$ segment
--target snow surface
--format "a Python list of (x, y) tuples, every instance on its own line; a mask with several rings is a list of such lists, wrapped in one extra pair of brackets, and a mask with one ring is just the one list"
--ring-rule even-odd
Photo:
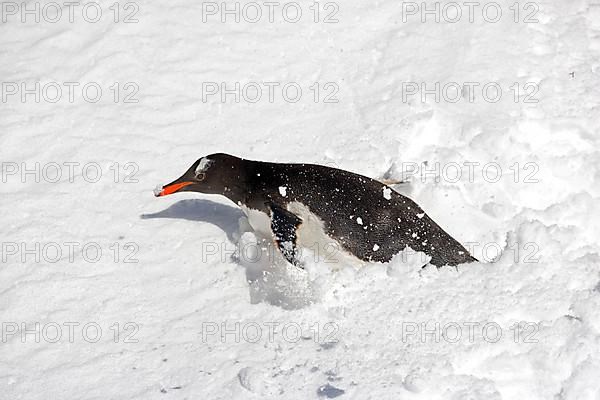
[[(201, 1), (138, 2), (137, 23), (122, 23), (133, 10), (120, 3), (120, 23), (113, 22), (112, 3), (102, 3), (103, 17), (97, 24), (84, 21), (79, 7), (72, 24), (65, 15), (57, 24), (7, 15), (0, 24), (2, 83), (97, 82), (103, 90), (102, 100), (91, 104), (76, 89), (74, 101), (3, 97), (0, 112), (2, 179), (0, 194), (2, 265), (0, 269), (1, 348), (0, 397), (6, 399), (212, 399), (315, 398), (392, 399), (600, 399), (600, 223), (600, 4), (588, 0), (536, 2), (538, 23), (521, 22), (529, 10), (521, 8), (520, 23), (512, 22), (511, 2), (501, 2), (505, 18), (494, 24), (477, 17), (474, 22), (421, 22), (417, 15), (404, 22), (401, 3), (394, 1), (339, 3), (338, 24), (321, 22), (333, 9), (322, 6), (319, 24), (312, 21), (310, 4), (302, 2), (303, 18), (299, 23), (285, 23), (278, 8), (274, 23), (221, 22), (217, 14), (203, 23)], [(151, 188), (155, 182), (171, 182), (201, 156), (222, 151), (248, 158), (284, 162), (315, 162), (378, 177), (388, 176), (406, 181), (394, 188), (409, 196), (461, 243), (478, 242), (473, 254), (484, 262), (458, 268), (419, 268), (422, 254), (400, 254), (389, 265), (369, 264), (363, 268), (308, 261), (305, 272), (285, 266), (269, 244), (257, 242), (238, 207), (222, 198), (188, 193), (154, 199)], [(402, 100), (405, 82), (498, 82), (505, 92), (498, 103), (484, 101), (477, 90), (473, 101), (421, 101), (418, 95)], [(203, 100), (202, 83), (296, 82), (304, 91), (298, 103), (285, 102), (278, 90), (272, 103), (265, 92), (259, 102), (221, 102), (218, 95)], [(407, 165), (425, 167), (430, 171), (440, 165), (445, 177), (407, 173)], [(524, 103), (526, 81), (539, 85), (538, 103)], [(481, 178), (483, 165), (501, 166), (500, 179)], [(95, 183), (93, 168), (83, 171), (85, 163), (98, 163), (102, 173)], [(22, 172), (38, 164), (45, 172), (42, 178)], [(123, 102), (132, 91), (132, 82), (138, 86), (137, 103)], [(509, 87), (517, 81), (522, 88), (516, 103)], [(337, 84), (336, 103), (322, 102), (331, 93)], [(65, 163), (79, 163), (71, 180)], [(119, 102), (113, 100), (115, 81), (120, 83)], [(309, 87), (319, 82), (319, 103)], [(467, 163), (479, 163), (472, 180)], [(454, 181), (457, 164), (463, 178)], [(63, 174), (52, 184), (56, 168)]]
[(392, 190), (390, 188), (386, 187), (384, 187), (383, 190), (383, 197), (388, 200), (391, 200), (391, 196)]

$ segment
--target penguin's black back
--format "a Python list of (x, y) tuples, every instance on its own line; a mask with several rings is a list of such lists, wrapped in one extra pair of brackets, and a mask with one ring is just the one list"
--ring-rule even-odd
[(439, 266), (476, 261), (460, 243), (453, 238), (431, 219), (415, 202), (376, 180), (347, 171), (314, 164), (288, 164), (272, 163), (244, 160), (246, 174), (246, 205), (259, 210), (268, 211), (267, 202), (273, 202), (286, 207), (289, 203), (300, 202), (323, 221), (325, 233), (336, 240), (346, 250), (360, 259), (366, 261), (386, 262), (408, 246), (415, 251), (420, 251), (432, 257), (430, 263)]

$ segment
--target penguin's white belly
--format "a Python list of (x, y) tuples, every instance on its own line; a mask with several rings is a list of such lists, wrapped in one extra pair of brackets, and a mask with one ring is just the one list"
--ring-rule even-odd
[(258, 210), (249, 208), (243, 205), (240, 205), (242, 210), (247, 217), (249, 225), (256, 233), (265, 238), (270, 238), (273, 236), (271, 228), (271, 221), (270, 216), (263, 212)]
[[(300, 251), (301, 258), (305, 258), (309, 253), (316, 263), (320, 261), (333, 264), (340, 263), (355, 265), (360, 265), (365, 264), (361, 260), (344, 250), (338, 242), (326, 234), (323, 221), (303, 204), (298, 202), (288, 203), (287, 210), (293, 213), (303, 221), (296, 231), (296, 246)], [(268, 238), (272, 239), (274, 237), (271, 227), (271, 217), (264, 212), (249, 208), (242, 205), (242, 211), (246, 214), (249, 224), (256, 233), (264, 238)], [(311, 250), (308, 252), (304, 249)]]
[(341, 263), (355, 265), (360, 265), (365, 264), (360, 259), (346, 251), (337, 241), (326, 234), (324, 227), (324, 222), (315, 214), (308, 209), (304, 204), (297, 202), (293, 202), (288, 204), (287, 210), (302, 218), (303, 222), (297, 230), (297, 247), (303, 249), (310, 249), (313, 253), (315, 262), (319, 261), (332, 264)]

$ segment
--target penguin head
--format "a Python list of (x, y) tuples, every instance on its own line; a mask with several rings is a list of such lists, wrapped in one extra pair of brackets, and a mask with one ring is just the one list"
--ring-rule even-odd
[(157, 187), (154, 191), (155, 197), (160, 197), (179, 192), (197, 192), (209, 194), (220, 194), (232, 198), (239, 192), (243, 190), (244, 182), (244, 175), (242, 167), (243, 160), (227, 154), (219, 153), (203, 157), (194, 162), (186, 172), (181, 177), (166, 185)]

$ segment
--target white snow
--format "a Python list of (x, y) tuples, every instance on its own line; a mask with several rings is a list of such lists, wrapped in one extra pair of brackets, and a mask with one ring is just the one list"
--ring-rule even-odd
[[(0, 163), (0, 227), (1, 393), (5, 399), (183, 399), (313, 398), (364, 399), (599, 399), (600, 331), (600, 7), (590, 0), (520, 2), (517, 17), (512, 2), (500, 2), (503, 18), (495, 24), (482, 20), (482, 6), (475, 7), (472, 24), (465, 6), (459, 22), (426, 20), (398, 1), (322, 3), (317, 23), (309, 3), (302, 3), (302, 20), (286, 23), (277, 7), (271, 24), (266, 6), (258, 23), (221, 21), (220, 7), (212, 16), (209, 2), (138, 2), (139, 12), (121, 2), (116, 24), (113, 2), (102, 3), (102, 20), (86, 23), (78, 6), (71, 24), (67, 9), (57, 24), (5, 12), (1, 24)], [(428, 257), (405, 250), (386, 265), (371, 263), (359, 268), (331, 260), (315, 248), (302, 253), (305, 271), (286, 265), (272, 243), (257, 240), (240, 208), (219, 196), (184, 193), (154, 198), (153, 182), (171, 183), (201, 157), (218, 151), (272, 162), (327, 163), (380, 180), (393, 164), (392, 177), (407, 182), (393, 187), (415, 200), (432, 219), (467, 247), (483, 262), (457, 268), (423, 268)], [(93, 81), (103, 90), (99, 102), (85, 101), (82, 88)], [(440, 101), (431, 93), (422, 101), (421, 82), (434, 89), (440, 81)], [(498, 102), (485, 101), (494, 91), (491, 81), (503, 88)], [(60, 101), (50, 102), (57, 84), (63, 89)], [(294, 96), (296, 84), (303, 90), (298, 102), (284, 100)], [(39, 100), (20, 89), (34, 90), (40, 81)], [(256, 85), (263, 88), (260, 100), (251, 103)], [(71, 102), (65, 82), (76, 82)], [(456, 89), (459, 82), (457, 102), (446, 101)], [(274, 82), (272, 103), (265, 83)], [(226, 83), (226, 103), (222, 102), (221, 82)], [(235, 82), (240, 82), (239, 103), (235, 98)], [(87, 96), (94, 96), (94, 85), (87, 85)], [(470, 94), (465, 83), (478, 82)]]
[(357, 224), (359, 225), (363, 225), (363, 221), (361, 217), (357, 217), (356, 220)]
[(391, 200), (391, 196), (392, 190), (390, 188), (386, 187), (384, 187), (383, 190), (383, 197), (388, 200)]
[(287, 187), (283, 186), (281, 186), (277, 189), (279, 189), (279, 192), (282, 197), (286, 197), (287, 195)]
[(196, 169), (196, 174), (206, 172), (211, 165), (212, 163), (213, 165), (214, 161), (209, 159), (209, 158), (204, 157), (202, 158), (201, 158), (199, 163)]

